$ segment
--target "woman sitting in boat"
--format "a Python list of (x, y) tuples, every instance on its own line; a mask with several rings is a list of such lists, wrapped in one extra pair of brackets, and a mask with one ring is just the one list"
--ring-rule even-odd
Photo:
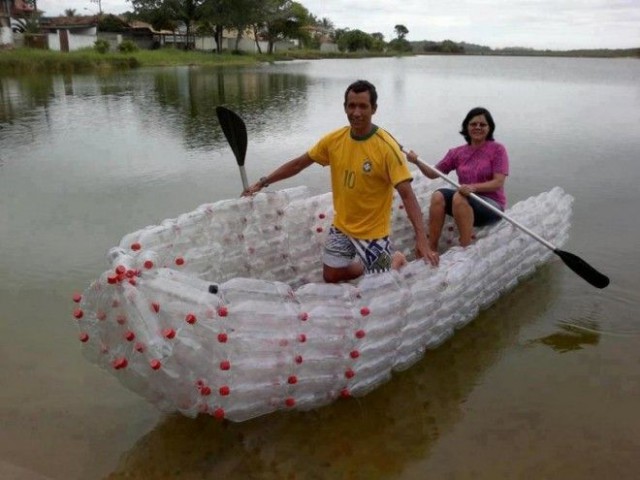
[(435, 264), (438, 258), (429, 250), (421, 210), (411, 186), (412, 175), (397, 143), (386, 131), (372, 123), (372, 117), (377, 109), (377, 93), (374, 85), (363, 79), (350, 84), (344, 95), (344, 108), (349, 124), (324, 136), (308, 151), (284, 164), (245, 191), (243, 195), (252, 195), (270, 184), (292, 177), (315, 163), (330, 167), (333, 202), (335, 211), (334, 220), (325, 243), (323, 259), (323, 277), (326, 282), (332, 283), (352, 280), (367, 272), (378, 272), (401, 267), (405, 261), (403, 255), (398, 252), (392, 255), (391, 244), (389, 237), (391, 228), (391, 208), (394, 188), (398, 192), (415, 231), (417, 256), (426, 258)]
[[(476, 107), (469, 111), (463, 121), (460, 133), (466, 140), (466, 144), (449, 150), (445, 156), (434, 168), (445, 174), (455, 170), (459, 180), (460, 187), (457, 191), (449, 188), (438, 189), (432, 196), (429, 213), (429, 249), (436, 253), (446, 214), (453, 216), (459, 232), (459, 244), (466, 248), (472, 241), (473, 227), (489, 225), (498, 222), (501, 217), (469, 196), (473, 192), (504, 212), (506, 205), (506, 198), (504, 190), (505, 179), (509, 172), (509, 162), (507, 152), (504, 146), (494, 140), (495, 123), (489, 111), (481, 107)], [(438, 172), (419, 160), (415, 152), (410, 151), (406, 154), (408, 161), (417, 165), (423, 174), (432, 179), (439, 178)]]

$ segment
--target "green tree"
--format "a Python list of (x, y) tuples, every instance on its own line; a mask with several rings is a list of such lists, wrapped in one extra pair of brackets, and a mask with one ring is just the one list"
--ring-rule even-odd
[(64, 12), (65, 16), (68, 17), (75, 17), (76, 15), (76, 9), (65, 9)]
[(204, 11), (203, 5), (206, 0), (130, 0), (135, 12), (140, 18), (149, 22), (157, 29), (170, 28), (175, 30), (176, 22), (182, 22), (186, 29), (186, 46), (188, 49), (192, 45), (191, 38), (191, 33), (197, 21), (203, 17)]
[(394, 29), (396, 33), (397, 38), (401, 40), (404, 40), (409, 31), (404, 25), (400, 24), (396, 25), (395, 25)]
[(225, 29), (236, 31), (236, 50), (240, 39), (247, 29), (259, 23), (262, 13), (262, 7), (265, 0), (204, 0), (200, 19), (197, 27), (197, 31), (202, 34), (213, 35), (216, 43), (216, 51), (220, 53), (223, 47), (222, 43), (223, 37), (223, 33)]
[(334, 30), (334, 24), (328, 17), (324, 17), (316, 24), (326, 30)]
[(450, 53), (457, 54), (464, 53), (464, 48), (460, 46), (454, 42), (450, 40), (446, 40), (441, 43), (441, 52), (444, 53)]
[(261, 0), (233, 0), (230, 4), (228, 9), (227, 24), (231, 27), (236, 30), (236, 42), (234, 50), (238, 51), (238, 46), (244, 32), (249, 28), (259, 22), (260, 6)]
[(413, 51), (411, 44), (405, 39), (396, 38), (390, 41), (388, 45), (389, 49), (395, 52), (402, 53), (407, 53)]
[(373, 36), (357, 29), (355, 30), (348, 30), (340, 33), (337, 43), (340, 51), (352, 52), (364, 50), (371, 50), (374, 42)]
[(127, 23), (116, 16), (111, 14), (107, 14), (99, 18), (98, 23), (98, 31), (105, 32), (111, 32), (118, 33), (127, 31), (129, 27)]
[(272, 54), (275, 43), (279, 40), (288, 39), (300, 39), (304, 37), (303, 27), (309, 23), (309, 12), (302, 4), (289, 0), (263, 0), (257, 16), (258, 21), (255, 30), (258, 34), (256, 37), (256, 42), (259, 35), (267, 39), (268, 45), (268, 49), (267, 53)]
[(405, 26), (401, 24), (397, 24), (394, 28), (396, 34), (396, 38), (390, 41), (388, 46), (391, 51), (398, 52), (411, 52), (412, 50), (411, 44), (406, 40), (406, 37), (409, 32)]
[(192, 45), (191, 41), (192, 35), (192, 30), (195, 26), (195, 23), (201, 19), (203, 15), (203, 7), (204, 0), (167, 0), (167, 4), (175, 19), (182, 22), (186, 28), (186, 44), (185, 48), (189, 49)]
[(384, 40), (384, 36), (381, 32), (376, 32), (371, 34), (373, 41), (371, 46), (371, 50), (380, 52), (384, 50), (386, 46), (386, 44)]

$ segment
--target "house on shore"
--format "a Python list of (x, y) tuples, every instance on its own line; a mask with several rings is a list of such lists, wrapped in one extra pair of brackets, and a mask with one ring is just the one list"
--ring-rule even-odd
[[(2, 20), (2, 44), (9, 48), (22, 45), (64, 52), (93, 47), (98, 39), (105, 39), (109, 44), (111, 50), (116, 50), (123, 41), (131, 41), (141, 49), (154, 49), (168, 47), (206, 51), (214, 51), (218, 50), (214, 35), (196, 35), (193, 30), (187, 38), (186, 26), (182, 25), (174, 30), (156, 30), (151, 24), (137, 20), (129, 21), (120, 16), (110, 15), (42, 17), (39, 21), (40, 34), (22, 34), (11, 31), (10, 12), (16, 12), (16, 5), (32, 9), (22, 0), (0, 0), (0, 20)], [(248, 29), (240, 35), (234, 30), (224, 30), (220, 47), (224, 51), (238, 51), (250, 53), (267, 52), (269, 43), (258, 36), (257, 42), (253, 29)], [(273, 52), (281, 52), (297, 47), (297, 41), (279, 41), (274, 44)], [(320, 43), (321, 51), (330, 51), (331, 46), (336, 47), (324, 36)], [(104, 28), (111, 31), (101, 31), (107, 18), (110, 28)], [(313, 32), (315, 36), (322, 32)]]
[(19, 29), (19, 25), (15, 21), (16, 17), (21, 17), (35, 12), (34, 6), (27, 3), (23, 0), (0, 0), (0, 49), (9, 48), (14, 48), (14, 29)]

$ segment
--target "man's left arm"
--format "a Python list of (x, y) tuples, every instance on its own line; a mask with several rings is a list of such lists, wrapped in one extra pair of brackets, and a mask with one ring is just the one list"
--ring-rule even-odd
[(432, 265), (437, 266), (439, 260), (437, 252), (430, 250), (424, 226), (423, 215), (414, 192), (411, 185), (411, 180), (404, 180), (395, 186), (402, 200), (405, 209), (414, 229), (416, 240), (416, 252), (417, 256), (428, 260)]

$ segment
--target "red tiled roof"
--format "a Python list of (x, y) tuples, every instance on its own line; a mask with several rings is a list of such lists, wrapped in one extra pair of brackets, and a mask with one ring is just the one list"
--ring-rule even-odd
[(41, 27), (46, 28), (83, 28), (96, 26), (98, 23), (98, 16), (75, 16), (71, 17), (46, 17), (41, 19), (40, 22)]

